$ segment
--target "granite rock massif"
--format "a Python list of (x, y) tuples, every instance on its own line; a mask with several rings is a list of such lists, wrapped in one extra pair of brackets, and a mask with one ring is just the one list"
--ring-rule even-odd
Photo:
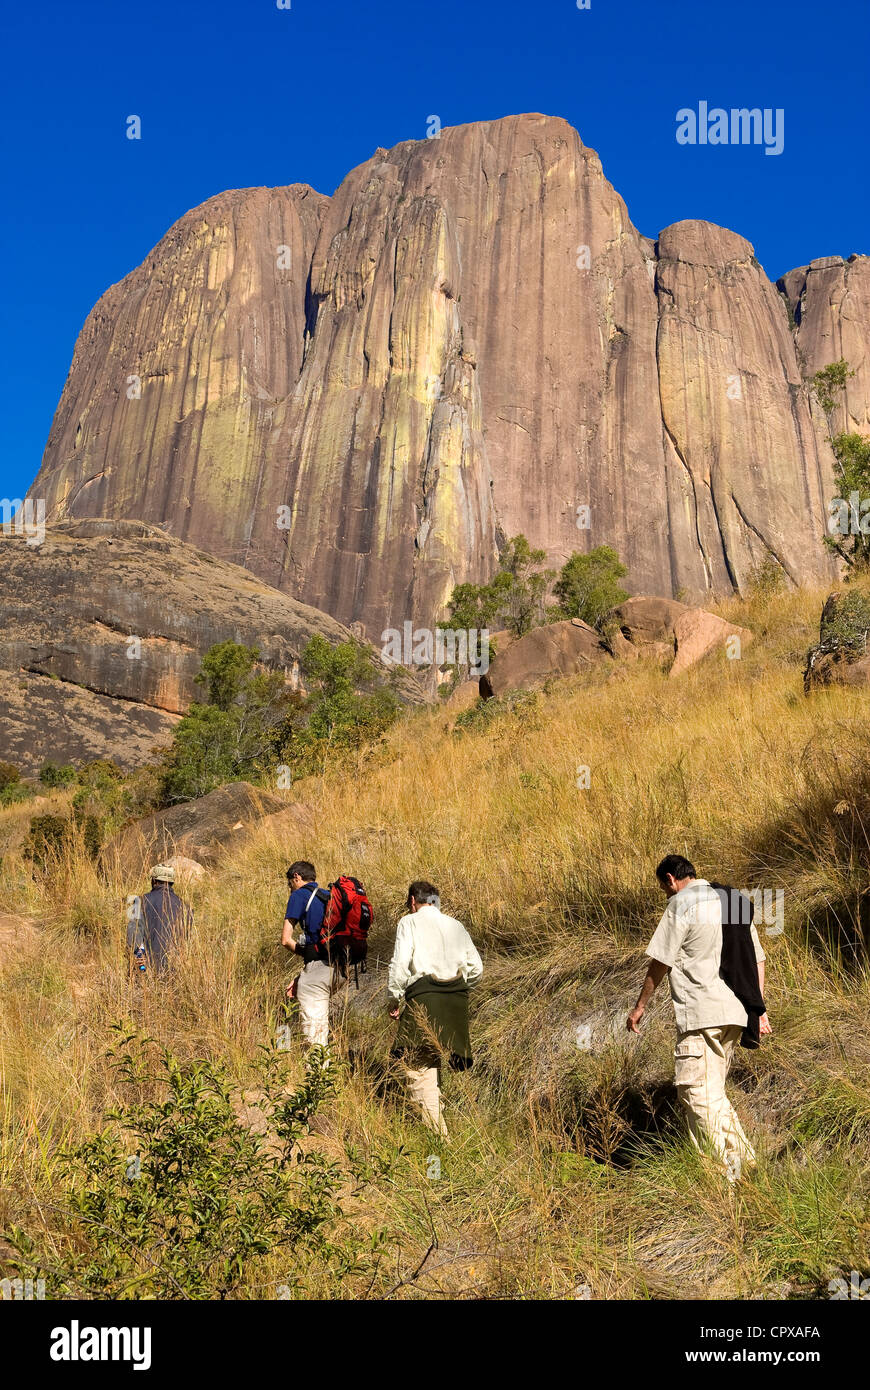
[[(205, 653), (215, 644), (229, 639), (258, 647), (264, 666), (283, 671), (294, 686), (305, 689), (297, 660), (308, 639), (317, 633), (333, 644), (351, 638), (351, 633), (331, 617), (274, 590), (248, 572), (183, 543), (154, 526), (130, 521), (83, 520), (54, 526), (38, 546), (9, 533), (0, 537), (0, 720), (6, 759), (32, 775), (46, 761), (77, 764), (106, 756), (125, 769), (142, 764), (158, 746), (170, 743), (172, 730), (193, 699), (204, 695), (194, 682)], [(401, 669), (394, 674), (396, 692), (405, 702), (422, 702), (426, 697), (411, 675)]]
[(702, 221), (680, 221), (652, 240), (639, 233), (593, 152), (561, 118), (523, 115), (442, 130), (439, 138), (403, 142), (353, 170), (330, 199), (300, 185), (223, 193), (182, 217), (140, 267), (104, 294), (83, 328), (32, 496), (46, 498), (49, 520), (98, 516), (142, 518), (211, 553), (244, 566), (266, 582), (345, 623), (361, 620), (370, 639), (408, 619), (434, 625), (455, 583), (491, 576), (501, 539), (522, 531), (557, 564), (573, 551), (611, 543), (628, 566), (631, 590), (703, 600), (745, 585), (754, 568), (771, 555), (794, 581), (826, 581), (835, 571), (822, 543), (833, 464), (826, 428), (806, 386), (810, 372), (844, 355), (853, 367), (842, 421), (867, 428), (870, 388), (867, 257), (816, 262), (771, 284), (743, 236)]

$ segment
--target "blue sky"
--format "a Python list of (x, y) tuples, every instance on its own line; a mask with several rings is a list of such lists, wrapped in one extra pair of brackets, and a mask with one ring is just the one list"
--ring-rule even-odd
[[(684, 217), (706, 218), (747, 235), (771, 278), (816, 256), (869, 251), (866, 66), (870, 40), (870, 6), (863, 0), (822, 7), (804, 0), (735, 0), (711, 7), (696, 0), (593, 0), (585, 11), (572, 0), (367, 0), (295, 0), (283, 11), (271, 0), (151, 0), (144, 6), (117, 0), (42, 0), (38, 6), (19, 2), (5, 22), (0, 88), (6, 216), (2, 230), (5, 323), (0, 368), (4, 433), (0, 496), (21, 496), (36, 472), (82, 322), (104, 289), (130, 271), (183, 212), (224, 188), (306, 182), (327, 194), (378, 146), (425, 136), (427, 117), (436, 113), (444, 126), (530, 110), (563, 115), (601, 156), (606, 175), (624, 197), (635, 225), (647, 236)], [(712, 105), (784, 108), (783, 154), (768, 157), (759, 146), (679, 146), (675, 138), (677, 109)], [(142, 141), (126, 139), (126, 117), (141, 116)]]

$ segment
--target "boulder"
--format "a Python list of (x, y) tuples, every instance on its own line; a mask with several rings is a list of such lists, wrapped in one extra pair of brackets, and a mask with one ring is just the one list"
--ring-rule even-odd
[(824, 653), (813, 661), (805, 678), (805, 688), (808, 692), (814, 687), (837, 685), (856, 687), (870, 687), (870, 654), (864, 654), (851, 660), (843, 651)]
[(282, 829), (303, 823), (311, 815), (307, 808), (288, 804), (280, 797), (243, 781), (225, 785), (204, 796), (153, 814), (124, 829), (107, 844), (104, 855), (122, 862), (125, 872), (145, 873), (153, 863), (181, 856), (211, 868), (265, 822)]
[(698, 607), (679, 615), (674, 623), (674, 635), (676, 654), (669, 673), (671, 677), (680, 675), (712, 651), (725, 646), (737, 656), (752, 639), (752, 633), (747, 629), (730, 623)]
[(608, 628), (614, 629), (611, 644), (615, 656), (650, 655), (670, 660), (674, 655), (674, 628), (677, 618), (687, 610), (685, 605), (668, 598), (652, 596), (637, 596), (626, 601), (609, 612), (606, 621)]
[(732, 624), (701, 608), (687, 606), (676, 601), (654, 596), (637, 596), (618, 606), (608, 614), (608, 621), (613, 631), (611, 646), (614, 656), (633, 658), (644, 654), (670, 663), (670, 676), (679, 676), (713, 650), (724, 646), (731, 637), (739, 639), (740, 649), (752, 640), (752, 634), (748, 629)]
[[(851, 586), (846, 592), (835, 591), (826, 598), (820, 619), (819, 642), (809, 651), (804, 675), (804, 687), (807, 694), (816, 686), (838, 685), (860, 687), (870, 685), (870, 658), (868, 624), (870, 620), (870, 593), (865, 589)], [(854, 605), (851, 612), (843, 613), (841, 605), (847, 599)]]
[(480, 685), (480, 680), (468, 680), (460, 683), (447, 699), (445, 704), (452, 709), (463, 709), (473, 706), (479, 699), (481, 694)]
[(504, 654), (496, 657), (488, 672), (480, 677), (479, 692), (485, 698), (501, 695), (508, 691), (530, 689), (554, 677), (575, 675), (610, 659), (610, 655), (597, 632), (579, 618), (548, 624), (534, 629), (512, 643)]
[(206, 870), (200, 863), (183, 855), (175, 855), (164, 861), (176, 871), (176, 883), (185, 884), (199, 883), (206, 876)]

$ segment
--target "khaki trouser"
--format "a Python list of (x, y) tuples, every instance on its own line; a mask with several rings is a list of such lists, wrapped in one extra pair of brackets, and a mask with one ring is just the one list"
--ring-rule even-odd
[(307, 963), (298, 978), (296, 997), (299, 1005), (300, 1019), (304, 1041), (310, 1045), (328, 1046), (329, 1040), (329, 1007), (332, 979), (332, 968), (323, 962), (315, 960)]
[(743, 1029), (738, 1026), (720, 1026), (679, 1034), (675, 1048), (675, 1082), (679, 1098), (687, 1112), (691, 1140), (699, 1150), (711, 1151), (731, 1182), (740, 1178), (742, 1168), (755, 1166), (754, 1152), (725, 1093), (725, 1083), (735, 1046), (739, 1041)]
[(437, 1066), (416, 1068), (405, 1067), (405, 1071), (409, 1096), (415, 1104), (421, 1108), (423, 1123), (447, 1139), (449, 1135), (441, 1114), (441, 1094), (439, 1084), (439, 1071)]

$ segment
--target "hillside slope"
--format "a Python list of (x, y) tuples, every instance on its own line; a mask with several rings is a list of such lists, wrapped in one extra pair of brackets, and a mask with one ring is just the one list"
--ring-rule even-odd
[[(173, 727), (200, 691), (195, 682), (203, 657), (212, 645), (229, 640), (258, 648), (265, 666), (282, 671), (300, 689), (299, 656), (309, 639), (318, 634), (333, 644), (351, 639), (352, 633), (330, 617), (275, 590), (246, 571), (187, 545), (154, 526), (135, 521), (85, 520), (51, 527), (41, 545), (30, 545), (23, 535), (0, 534), (0, 730), (6, 758), (30, 775), (45, 762), (79, 763), (106, 756), (126, 769), (142, 765), (156, 746), (169, 742)], [(421, 703), (426, 697), (411, 675), (400, 669), (395, 676), (397, 694), (404, 700)]]
[[(740, 661), (715, 656), (674, 681), (650, 661), (569, 680), (459, 716), (442, 708), (414, 712), (379, 745), (325, 778), (293, 786), (315, 817), (293, 843), (267, 829), (192, 891), (199, 929), (172, 994), (136, 1000), (123, 962), (123, 900), (143, 886), (119, 871), (106, 881), (81, 857), (40, 879), (12, 855), (3, 864), (0, 911), (45, 925), (0, 970), (0, 1042), (8, 1101), (0, 1166), (0, 1220), (37, 1228), (54, 1218), (39, 1196), (53, 1184), (53, 1155), (60, 1140), (91, 1125), (119, 1093), (105, 1059), (110, 1019), (130, 1014), (182, 1057), (210, 1055), (240, 1066), (277, 1028), (288, 967), (277, 943), (284, 902), (283, 870), (296, 855), (311, 856), (323, 878), (351, 869), (365, 879), (378, 922), (362, 991), (339, 998), (335, 1018), (341, 1062), (337, 1093), (317, 1116), (309, 1147), (339, 1165), (344, 1215), (332, 1223), (333, 1255), (325, 1264), (298, 1252), (263, 1260), (245, 1296), (264, 1297), (299, 1278), (298, 1297), (377, 1298), (828, 1297), (827, 1281), (869, 1267), (870, 1009), (866, 905), (870, 891), (870, 737), (862, 692), (836, 688), (803, 697), (800, 668), (815, 631), (821, 593), (728, 604), (719, 611), (756, 634)], [(757, 1052), (738, 1052), (729, 1089), (759, 1153), (759, 1172), (730, 1195), (698, 1163), (686, 1139), (671, 1085), (673, 1018), (667, 997), (657, 997), (639, 1039), (622, 1032), (644, 970), (642, 952), (664, 905), (652, 869), (666, 851), (687, 852), (703, 874), (784, 895), (784, 931), (762, 921), (773, 1037)], [(445, 908), (465, 921), (483, 951), (486, 974), (473, 999), (474, 1070), (445, 1079), (453, 1143), (443, 1148), (405, 1114), (390, 1051), (384, 969), (408, 882), (421, 874), (440, 886)], [(287, 1078), (300, 1078), (301, 1062), (294, 1032)]]

